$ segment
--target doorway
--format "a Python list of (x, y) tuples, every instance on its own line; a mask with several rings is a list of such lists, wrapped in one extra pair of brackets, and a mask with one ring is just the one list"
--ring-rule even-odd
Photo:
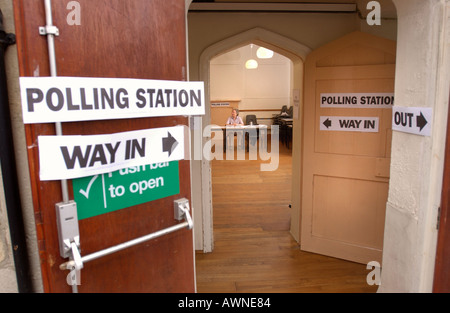
[[(197, 267), (197, 292), (302, 292), (314, 290), (324, 292), (336, 290), (351, 292), (375, 292), (377, 287), (367, 285), (365, 280), (366, 268), (362, 265), (301, 251), (294, 235), (296, 230), (291, 224), (298, 227), (298, 214), (294, 207), (290, 209), (288, 204), (293, 204), (298, 193), (291, 193), (293, 176), (292, 154), (300, 155), (300, 146), (288, 147), (280, 143), (280, 166), (276, 173), (264, 173), (260, 171), (258, 160), (250, 161), (247, 154), (245, 160), (225, 160), (214, 160), (209, 163), (212, 190), (211, 197), (213, 212), (211, 212), (211, 253), (198, 253), (196, 257)], [(291, 95), (294, 88), (298, 94), (297, 110), (294, 123), (299, 135), (301, 130), (301, 88), (303, 80), (303, 60), (298, 57), (293, 57)], [(208, 83), (213, 88), (211, 70), (207, 71)], [(268, 43), (260, 39), (256, 45), (268, 47)], [(225, 99), (216, 99), (208, 94), (207, 99), (212, 99), (223, 104)], [(211, 113), (207, 113), (205, 119), (210, 119), (207, 125), (212, 122)], [(249, 38), (245, 43), (256, 42), (254, 38)], [(317, 269), (311, 268), (311, 264), (320, 264)], [(262, 185), (266, 185), (267, 189), (258, 190)], [(324, 277), (335, 277), (333, 282)], [(221, 51), (230, 51), (231, 46)], [(284, 189), (289, 188), (287, 197)], [(207, 104), (209, 111), (213, 109)], [(295, 141), (301, 141), (300, 136)], [(248, 185), (255, 187), (247, 189)], [(282, 50), (278, 47), (273, 50)]]
[[(210, 83), (210, 62), (215, 56), (240, 46), (252, 43), (259, 45), (278, 53), (291, 60), (293, 65), (292, 83), (291, 88), (297, 90), (301, 95), (303, 83), (303, 61), (311, 50), (307, 47), (297, 42), (261, 28), (255, 28), (226, 39), (211, 46), (202, 53), (200, 59), (200, 80)], [(212, 196), (211, 191), (212, 187), (211, 178), (211, 165), (209, 161), (204, 161), (201, 163), (202, 183), (210, 186), (207, 188), (202, 188), (201, 212), (197, 212), (195, 215), (202, 219), (202, 223), (197, 223), (195, 233), (197, 237), (201, 236), (201, 240), (196, 239), (196, 243), (200, 242), (203, 252), (212, 252), (214, 247), (212, 215), (213, 217)], [(292, 204), (291, 231), (292, 236), (298, 241), (299, 239), (299, 233), (298, 220), (300, 212), (300, 199), (298, 194), (294, 193), (291, 200)], [(210, 92), (209, 88), (205, 88), (205, 111), (205, 115), (202, 119), (202, 125), (211, 125)], [(302, 127), (300, 115), (297, 120), (294, 116), (293, 125), (293, 140), (301, 141), (301, 138), (295, 139), (296, 133), (301, 134), (300, 131)], [(292, 157), (300, 157), (301, 152), (300, 149), (301, 145), (292, 147)], [(299, 186), (301, 178), (293, 177), (292, 186)], [(212, 139), (204, 136), (202, 139), (202, 147)], [(301, 100), (298, 101), (298, 112), (301, 112)], [(292, 171), (299, 172), (301, 168), (294, 166)]]
[[(253, 143), (251, 137), (245, 138), (244, 158), (238, 158), (243, 149), (238, 146), (238, 135), (234, 137), (234, 147), (229, 149), (227, 141), (226, 151), (215, 153), (216, 158), (211, 161), (211, 172), (213, 219), (214, 249), (212, 254), (198, 256), (198, 288), (201, 293), (205, 286), (204, 280), (212, 274), (207, 268), (213, 269), (224, 261), (230, 264), (216, 271), (221, 276), (216, 290), (236, 291), (254, 287), (254, 283), (264, 289), (269, 282), (277, 281), (272, 272), (279, 272), (283, 266), (285, 256), (296, 247), (296, 243), (289, 234), (290, 226), (290, 215), (292, 168), (292, 146), (280, 139), (279, 132), (271, 132), (271, 125), (274, 121), (273, 116), (279, 114), (283, 106), (291, 106), (292, 62), (280, 54), (274, 53), (271, 59), (263, 59), (256, 57), (261, 46), (254, 44), (248, 44), (212, 58), (210, 66), (211, 123), (223, 126), (230, 115), (232, 107), (239, 110), (239, 116), (249, 128), (247, 118), (253, 114), (257, 117), (256, 122), (259, 132), (267, 128), (268, 136), (261, 135)], [(247, 69), (244, 65), (249, 58), (259, 62), (256, 69)], [(271, 156), (269, 160), (263, 160), (260, 149), (264, 147)], [(273, 171), (263, 171), (261, 165), (273, 163)], [(212, 149), (221, 150), (223, 139), (218, 139)], [(275, 269), (270, 272), (260, 265), (264, 263)], [(206, 265), (212, 257), (217, 263), (210, 266)], [(222, 135), (222, 130), (212, 136)], [(259, 278), (262, 282), (255, 282)]]
[[(259, 202), (253, 214), (257, 220), (265, 214), (258, 209), (275, 204), (274, 216), (266, 218), (272, 220), (277, 219), (277, 214), (289, 214), (284, 220), (290, 221), (290, 215), (292, 168), (292, 130), (293, 108), (292, 101), (293, 65), (291, 60), (262, 46), (251, 43), (218, 55), (211, 60), (210, 67), (211, 124), (223, 127), (229, 118), (232, 109), (238, 112), (237, 118), (243, 123), (248, 131), (243, 139), (244, 149), (237, 144), (241, 139), (238, 132), (234, 137), (233, 148), (229, 149), (230, 139), (226, 134), (227, 148), (223, 143), (223, 131), (215, 131), (212, 136), (215, 143), (212, 148), (217, 152), (211, 162), (214, 220), (217, 224), (219, 208), (230, 210), (235, 207), (250, 208)], [(277, 131), (271, 132), (273, 126)], [(249, 132), (254, 131), (255, 137)], [(290, 228), (288, 223), (286, 231)], [(214, 139), (220, 137), (219, 141)]]

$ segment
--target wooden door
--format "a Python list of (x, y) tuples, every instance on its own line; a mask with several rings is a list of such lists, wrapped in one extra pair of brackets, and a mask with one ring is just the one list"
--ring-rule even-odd
[[(450, 126), (450, 111), (448, 112), (447, 129), (447, 136), (444, 169), (443, 185), (442, 192), (439, 223), (439, 228), (437, 248), (435, 270), (434, 277), (433, 292), (438, 293), (450, 293), (450, 214)], [(450, 95), (449, 100), (450, 102)]]
[(391, 137), (391, 123), (395, 65), (395, 43), (390, 41), (359, 32), (355, 32), (322, 47), (311, 53), (306, 60), (305, 69), (304, 134), (301, 230), (301, 249), (366, 264), (370, 261), (381, 261), (386, 204), (388, 192)]
[[(53, 24), (59, 28), (59, 36), (55, 38), (58, 76), (131, 78), (173, 80), (186, 80), (185, 4), (184, 0), (151, 1), (145, 0), (114, 0), (102, 1), (78, 0), (80, 12), (76, 12), (74, 7), (68, 6), (69, 0), (52, 1)], [(191, 231), (184, 229), (87, 263), (81, 271), (81, 284), (78, 288), (79, 292), (195, 292), (193, 240)], [(179, 194), (85, 219), (79, 220), (81, 254), (86, 255), (171, 226), (178, 222), (174, 219), (174, 200), (180, 198), (190, 199), (190, 162), (182, 159), (179, 163)], [(37, 136), (55, 134), (54, 124), (25, 124), (39, 249), (44, 287), (46, 292), (70, 292), (71, 288), (66, 282), (67, 271), (61, 271), (58, 266), (68, 260), (60, 258), (55, 211), (55, 204), (62, 201), (61, 184), (57, 181), (40, 181)], [(44, 1), (14, 0), (18, 50), (21, 76), (50, 76), (46, 36), (39, 36), (39, 27), (45, 25)], [(64, 135), (83, 135), (104, 134), (188, 124), (186, 116), (163, 117), (63, 123), (62, 130)], [(70, 199), (74, 199), (71, 180), (69, 182)], [(80, 17), (78, 26), (69, 20)]]

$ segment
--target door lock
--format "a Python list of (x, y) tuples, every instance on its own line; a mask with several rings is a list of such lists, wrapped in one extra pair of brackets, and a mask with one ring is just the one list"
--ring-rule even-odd
[(80, 248), (80, 241), (76, 203), (74, 201), (70, 201), (66, 203), (58, 203), (55, 205), (56, 211), (59, 242), (60, 254), (62, 258), (68, 258), (72, 255), (72, 251), (75, 247)]

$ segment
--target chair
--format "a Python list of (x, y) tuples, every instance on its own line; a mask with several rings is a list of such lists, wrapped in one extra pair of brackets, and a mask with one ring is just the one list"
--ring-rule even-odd
[(293, 117), (293, 111), (294, 107), (292, 105), (287, 111), (288, 116), (291, 118)]
[(289, 115), (287, 105), (283, 105), (279, 114), (275, 115), (272, 119), (273, 119), (273, 124), (276, 125), (280, 125), (280, 118), (285, 117), (287, 117)]
[[(255, 133), (250, 133), (246, 134), (246, 136), (248, 139), (248, 141), (247, 141), (249, 145), (251, 144), (252, 146), (255, 145), (259, 137), (259, 131), (257, 128), (256, 130), (256, 136), (250, 136), (255, 134)], [(248, 115), (246, 115), (246, 125), (258, 125), (256, 115), (250, 114)], [(247, 146), (247, 151), (249, 150), (249, 146)]]
[(246, 125), (250, 125), (252, 123), (254, 125), (258, 125), (256, 115), (247, 115), (246, 118)]
[(280, 129), (280, 138), (282, 143), (284, 143), (289, 149), (289, 143), (292, 137), (292, 122), (285, 120), (288, 119), (292, 119), (293, 117), (293, 106), (289, 107), (287, 110), (287, 106), (283, 106), (282, 111), (279, 115), (277, 115), (275, 120), (274, 121), (274, 125), (279, 125)]

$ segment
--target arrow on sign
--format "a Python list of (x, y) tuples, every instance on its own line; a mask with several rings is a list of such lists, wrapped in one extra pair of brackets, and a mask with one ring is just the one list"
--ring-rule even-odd
[(332, 122), (328, 117), (323, 123), (323, 125), (327, 127), (327, 128), (331, 127), (332, 123)]
[(162, 138), (163, 148), (163, 152), (168, 152), (169, 158), (171, 154), (178, 145), (178, 143), (176, 139), (168, 132), (168, 137)]
[(424, 116), (422, 112), (420, 112), (420, 115), (416, 116), (416, 123), (417, 127), (421, 128), (420, 129), (421, 132), (422, 130), (428, 123)]
[(426, 136), (431, 136), (431, 130), (433, 117), (433, 113), (432, 108), (418, 107), (404, 107), (394, 106), (393, 108), (392, 129), (397, 131), (419, 135)]

